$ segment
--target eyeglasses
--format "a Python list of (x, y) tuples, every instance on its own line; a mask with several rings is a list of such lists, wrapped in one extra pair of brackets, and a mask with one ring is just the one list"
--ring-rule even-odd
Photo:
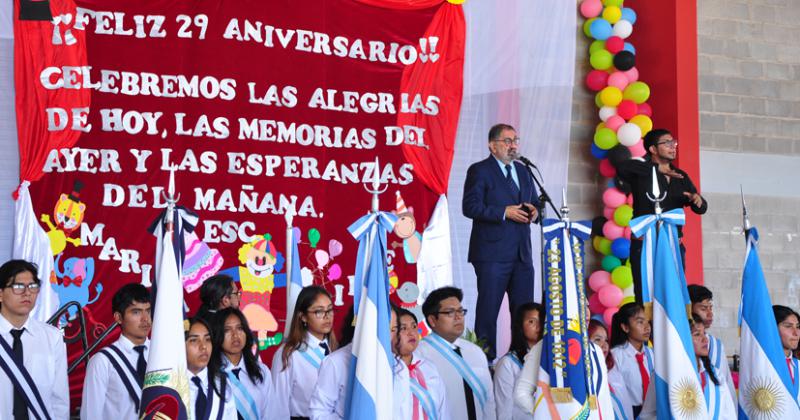
[(7, 287), (11, 288), (13, 294), (18, 295), (23, 295), (26, 289), (32, 294), (38, 293), (40, 289), (40, 283), (21, 284), (23, 283), (14, 283)]
[(664, 145), (671, 148), (673, 147), (677, 147), (678, 145), (678, 140), (676, 139), (672, 139), (674, 140), (668, 140), (656, 143), (658, 144), (656, 145)]
[(463, 308), (459, 309), (452, 309), (444, 311), (441, 311), (437, 312), (437, 314), (446, 316), (452, 318), (456, 317), (456, 315), (458, 315), (462, 317), (464, 317), (468, 311), (467, 309)]
[(313, 314), (316, 319), (321, 319), (328, 318), (333, 316), (334, 311), (333, 307), (329, 309), (319, 309), (311, 311), (309, 311), (306, 313)]
[(520, 140), (519, 136), (514, 138), (507, 138), (497, 139), (493, 140), (493, 141), (506, 143), (505, 144), (508, 146), (512, 145), (518, 145), (520, 144)]
[(242, 294), (242, 292), (243, 291), (239, 290), (235, 292), (231, 292), (228, 296), (232, 297), (235, 296), (241, 298)]

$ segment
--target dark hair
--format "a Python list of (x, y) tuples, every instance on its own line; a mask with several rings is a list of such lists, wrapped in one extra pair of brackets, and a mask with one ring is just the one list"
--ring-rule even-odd
[[(587, 336), (591, 336), (597, 329), (603, 329), (608, 337), (608, 329), (604, 323), (596, 319), (590, 319), (588, 326), (587, 332)], [(610, 350), (605, 358), (606, 364), (608, 371), (614, 367), (615, 363), (612, 353), (611, 354)]]
[(246, 372), (252, 382), (257, 383), (263, 382), (264, 379), (259, 366), (257, 356), (252, 351), (255, 340), (246, 318), (238, 308), (230, 307), (218, 311), (212, 322), (213, 331), (212, 336), (213, 349), (211, 358), (217, 360), (222, 363), (224, 355), (223, 344), (225, 336), (225, 322), (230, 316), (234, 316), (238, 318), (244, 331), (245, 337), (244, 347), (242, 353)]
[[(330, 293), (322, 287), (314, 285), (303, 288), (298, 296), (291, 319), (291, 327), (287, 335), (282, 354), (283, 370), (288, 367), (290, 354), (306, 344), (306, 335), (307, 327), (302, 321), (301, 316), (306, 313), (318, 296), (323, 295), (332, 300)], [(337, 340), (335, 336), (332, 332), (328, 334), (329, 347), (331, 352), (338, 348)]]
[(693, 304), (701, 302), (708, 299), (713, 299), (713, 293), (707, 288), (705, 286), (692, 284), (687, 287), (690, 299)]
[(41, 282), (38, 277), (38, 267), (34, 264), (25, 260), (17, 259), (13, 259), (4, 263), (0, 268), (0, 281), (2, 281), (2, 285), (1, 289), (8, 287), (12, 284), (17, 275), (24, 272), (30, 272), (35, 283), (40, 284)]
[(354, 307), (352, 304), (345, 315), (341, 329), (341, 338), (338, 343), (339, 347), (343, 347), (351, 343), (355, 332), (354, 317)]
[(665, 135), (672, 133), (668, 130), (661, 128), (657, 128), (659, 129), (654, 129), (649, 132), (644, 136), (643, 141), (644, 146), (648, 154), (650, 154), (649, 150), (650, 146), (655, 146), (660, 138)]
[(543, 305), (533, 302), (529, 302), (520, 305), (516, 308), (511, 324), (511, 341), (509, 351), (515, 353), (520, 361), (524, 360), (525, 355), (528, 353), (528, 343), (523, 331), (523, 326), (525, 318), (528, 312), (533, 311), (537, 311), (539, 315), (539, 322), (540, 332), (543, 333), (544, 321), (545, 314)]
[(446, 286), (433, 290), (427, 297), (423, 303), (422, 308), (423, 313), (426, 319), (431, 316), (438, 316), (438, 313), (441, 308), (441, 301), (449, 298), (454, 297), (461, 301), (463, 300), (463, 293), (461, 289), (450, 286)]
[(199, 295), (202, 304), (198, 312), (214, 311), (218, 309), (224, 297), (230, 295), (233, 291), (233, 278), (227, 275), (216, 275), (207, 279), (200, 288)]
[[(214, 391), (220, 398), (224, 398), (221, 390), (225, 389), (227, 381), (226, 377), (221, 373), (221, 360), (218, 358), (210, 357), (207, 367), (208, 377)], [(208, 330), (211, 337), (212, 345), (212, 357), (214, 352), (214, 348), (213, 344), (215, 340), (214, 332), (207, 318), (196, 316), (187, 320), (187, 326), (185, 332), (185, 339), (187, 341), (191, 327), (196, 324), (201, 324)], [(216, 380), (219, 380), (221, 385), (218, 390)]]
[(150, 293), (142, 284), (136, 283), (127, 283), (117, 290), (112, 299), (112, 313), (120, 313), (121, 316), (124, 315), (125, 310), (135, 302), (140, 303), (151, 303), (151, 297)]
[(616, 312), (612, 318), (612, 324), (610, 340), (609, 344), (611, 348), (624, 344), (628, 339), (628, 335), (622, 328), (622, 324), (629, 325), (629, 320), (641, 311), (644, 311), (644, 307), (639, 303), (635, 302), (631, 302), (624, 305)]
[(778, 324), (786, 320), (788, 317), (794, 315), (800, 322), (800, 316), (797, 312), (790, 308), (786, 306), (780, 305), (773, 305), (772, 310), (773, 308), (773, 313), (777, 324)]
[[(712, 364), (708, 355), (704, 356), (699, 356), (699, 360), (700, 359), (705, 369), (708, 374), (709, 378), (715, 385), (719, 385), (719, 381), (717, 377)], [(694, 329), (696, 325), (704, 325), (703, 319), (697, 313), (692, 313), (690, 320), (689, 318), (690, 328)]]
[(488, 141), (490, 142), (499, 138), (500, 134), (505, 130), (512, 130), (516, 131), (513, 126), (504, 123), (500, 123), (491, 127), (488, 134)]

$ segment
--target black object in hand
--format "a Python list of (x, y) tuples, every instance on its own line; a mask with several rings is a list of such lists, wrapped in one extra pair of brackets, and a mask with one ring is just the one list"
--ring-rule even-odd
[(530, 218), (533, 212), (533, 209), (529, 208), (523, 204), (521, 204), (519, 208), (527, 214), (529, 218)]

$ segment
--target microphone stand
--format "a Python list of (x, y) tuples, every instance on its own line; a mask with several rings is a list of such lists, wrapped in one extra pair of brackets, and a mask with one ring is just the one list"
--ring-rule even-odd
[(517, 160), (525, 166), (529, 174), (533, 180), (540, 194), (538, 198), (541, 208), (538, 208), (540, 214), (538, 215), (540, 235), (540, 283), (542, 286), (542, 301), (544, 302), (545, 291), (544, 288), (544, 278), (546, 266), (546, 251), (544, 245), (543, 222), (546, 216), (547, 208), (545, 203), (549, 204), (552, 209), (560, 220), (563, 217), (552, 201), (543, 185), (534, 174), (532, 168), (535, 168), (542, 178), (541, 173), (536, 166), (529, 162), (525, 162)]

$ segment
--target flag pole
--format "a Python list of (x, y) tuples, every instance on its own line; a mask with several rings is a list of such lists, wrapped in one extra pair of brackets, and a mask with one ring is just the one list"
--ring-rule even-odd
[(284, 336), (288, 337), (291, 327), (295, 304), (293, 297), (293, 289), (292, 279), (293, 271), (293, 258), (295, 258), (293, 250), (294, 246), (293, 229), (293, 220), (295, 213), (295, 209), (292, 205), (286, 212), (284, 216), (286, 223), (286, 296), (286, 309)]

